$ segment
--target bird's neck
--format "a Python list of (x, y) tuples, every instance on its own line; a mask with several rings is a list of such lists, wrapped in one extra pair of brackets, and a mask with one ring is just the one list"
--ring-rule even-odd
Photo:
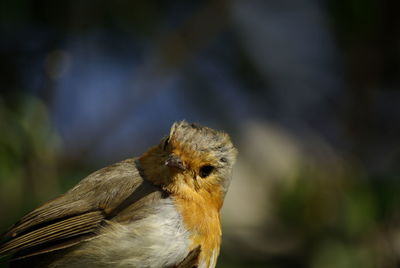
[(220, 208), (222, 203), (218, 193), (215, 193), (214, 198), (210, 198), (208, 193), (206, 198), (200, 194), (188, 194), (190, 193), (182, 194), (183, 193), (172, 195), (175, 200), (176, 205), (182, 216), (185, 226), (190, 233), (191, 242), (190, 251), (200, 246), (201, 248), (201, 252), (199, 258), (199, 264), (205, 263), (207, 267), (213, 267), (210, 263), (215, 263), (218, 256), (221, 242)]

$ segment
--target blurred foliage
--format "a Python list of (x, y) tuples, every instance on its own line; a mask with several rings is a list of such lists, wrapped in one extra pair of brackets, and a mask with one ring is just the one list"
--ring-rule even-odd
[(227, 248), (239, 252), (248, 257), (243, 258), (229, 252), (223, 252), (222, 259), (222, 267), (365, 267), (397, 267), (398, 263), (398, 238), (400, 219), (400, 182), (397, 174), (372, 177), (365, 172), (365, 168), (354, 160), (343, 158), (344, 162), (336, 163), (330, 159), (313, 159), (312, 164), (304, 157), (303, 162), (292, 177), (287, 178), (272, 185), (270, 203), (271, 208), (268, 213), (271, 220), (266, 221), (264, 229), (259, 231), (259, 236), (253, 238), (258, 248), (253, 248), (249, 245), (233, 244), (237, 249)]
[(5, 100), (0, 98), (0, 128), (2, 132), (0, 136), (0, 213), (4, 216), (0, 222), (0, 226), (4, 229), (19, 217), (22, 211), (26, 211), (49, 199), (61, 191), (57, 177), (57, 173), (56, 156), (59, 143), (57, 137), (52, 129), (47, 109), (43, 102), (34, 97), (20, 93), (14, 96), (12, 103), (6, 103)]
[(382, 237), (386, 232), (395, 231), (387, 228), (387, 222), (395, 221), (400, 209), (400, 203), (398, 199), (398, 193), (395, 189), (399, 189), (400, 184), (399, 180), (387, 180), (379, 181), (380, 189), (377, 191), (375, 182), (370, 179), (351, 171), (344, 172), (345, 177), (330, 177), (328, 168), (322, 175), (303, 171), (293, 185), (286, 185), (280, 194), (278, 208), (278, 215), (285, 228), (303, 241), (302, 250), (310, 252), (309, 264), (305, 267), (393, 267), (392, 260), (383, 258), (381, 251), (391, 252), (392, 245)]

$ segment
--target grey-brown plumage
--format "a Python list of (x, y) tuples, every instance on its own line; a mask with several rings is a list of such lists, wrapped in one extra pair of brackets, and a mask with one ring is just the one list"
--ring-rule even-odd
[[(195, 158), (197, 150), (201, 155), (210, 149), (220, 166), (215, 165), (215, 173), (219, 179), (215, 182), (221, 185), (221, 196), (225, 194), (229, 181), (228, 174), (234, 161), (231, 150), (235, 150), (226, 134), (204, 127), (182, 121), (173, 125), (170, 135), (157, 146), (148, 151), (141, 159), (129, 159), (99, 170), (84, 179), (72, 189), (55, 199), (48, 202), (29, 213), (13, 226), (4, 236), (4, 241), (0, 246), (0, 255), (12, 255), (11, 267), (168, 267), (192, 267), (198, 265), (199, 257), (201, 253), (201, 245), (194, 245), (191, 241), (192, 231), (188, 230), (181, 213), (177, 208), (174, 192), (165, 189), (170, 184), (173, 189), (177, 172), (175, 168), (181, 164), (182, 172), (190, 172), (183, 162), (167, 162), (172, 159), (165, 148), (167, 139), (179, 140), (180, 151), (189, 150)], [(201, 267), (213, 267), (218, 253), (215, 253), (213, 264), (202, 263)], [(226, 148), (220, 144), (227, 144)], [(181, 160), (175, 157), (174, 161)]]
[[(75, 187), (60, 197), (48, 202), (26, 215), (3, 236), (9, 240), (0, 246), (0, 255), (15, 254), (13, 259), (20, 259), (72, 246), (95, 236), (98, 229), (108, 221), (120, 221), (133, 220), (115, 216), (121, 211), (129, 207), (137, 210), (135, 217), (140, 217), (145, 211), (144, 203), (153, 201), (162, 197), (163, 193), (159, 189), (143, 179), (138, 173), (137, 164), (134, 159), (129, 159), (95, 172), (83, 180)], [(53, 243), (58, 240), (61, 243)]]

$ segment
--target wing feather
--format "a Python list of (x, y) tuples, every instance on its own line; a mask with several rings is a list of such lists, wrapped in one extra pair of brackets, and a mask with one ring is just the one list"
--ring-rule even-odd
[[(97, 171), (88, 176), (69, 191), (55, 199), (48, 202), (29, 213), (13, 226), (4, 236), (5, 241), (0, 246), (0, 255), (16, 254), (18, 258), (44, 253), (49, 251), (72, 246), (95, 236), (98, 228), (107, 220), (111, 220), (121, 211), (128, 207), (132, 210), (138, 210), (145, 197), (159, 189), (141, 177), (135, 159), (128, 159)], [(118, 216), (115, 220), (119, 220)]]
[(54, 201), (50, 201), (43, 206), (36, 209), (30, 213), (25, 216), (6, 233), (5, 237), (14, 237), (32, 227), (39, 224), (57, 219), (63, 217), (70, 216), (76, 214), (81, 214), (88, 210), (93, 209), (93, 207), (87, 205), (85, 200), (78, 200), (74, 202), (67, 203), (61, 204), (52, 204), (52, 202), (60, 202), (64, 197), (63, 195)]
[(97, 228), (104, 217), (101, 211), (88, 212), (88, 213), (65, 219), (55, 223), (40, 228), (19, 236), (5, 243), (0, 250), (0, 254), (11, 254), (17, 251), (22, 250), (42, 244), (72, 237), (93, 231)]

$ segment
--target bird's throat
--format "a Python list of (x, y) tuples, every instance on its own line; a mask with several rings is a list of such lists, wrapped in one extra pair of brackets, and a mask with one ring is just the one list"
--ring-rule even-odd
[(218, 255), (221, 242), (220, 207), (220, 201), (217, 200), (205, 199), (199, 195), (194, 195), (189, 199), (185, 196), (175, 196), (176, 205), (182, 216), (185, 226), (191, 234), (190, 236), (192, 242), (190, 250), (194, 249), (199, 246), (201, 247), (201, 251), (199, 259), (199, 263), (207, 263), (215, 262)]

